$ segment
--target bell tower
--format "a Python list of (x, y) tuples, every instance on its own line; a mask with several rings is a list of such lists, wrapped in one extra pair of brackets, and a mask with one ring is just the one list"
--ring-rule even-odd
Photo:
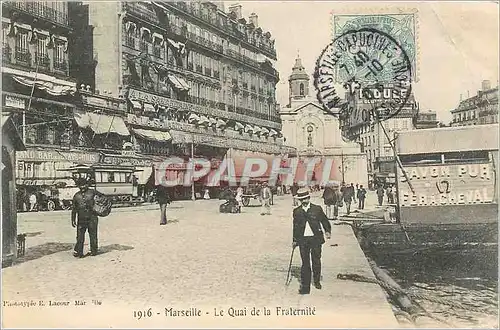
[(309, 77), (306, 72), (301, 60), (299, 53), (296, 58), (295, 63), (292, 69), (292, 73), (289, 77), (288, 82), (289, 80), (289, 103), (291, 106), (292, 100), (298, 100), (303, 99), (309, 96)]

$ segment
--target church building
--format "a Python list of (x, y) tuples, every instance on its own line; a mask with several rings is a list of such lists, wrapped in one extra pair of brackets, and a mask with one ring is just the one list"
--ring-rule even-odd
[(310, 78), (302, 64), (301, 57), (297, 57), (289, 79), (289, 102), (287, 106), (280, 109), (280, 114), (282, 122), (282, 130), (286, 145), (295, 148), (297, 157), (302, 161), (311, 157), (320, 157), (323, 161), (328, 158), (333, 159), (333, 167), (331, 172), (335, 176), (334, 180), (341, 182), (359, 184), (368, 187), (367, 163), (365, 154), (361, 152), (360, 144), (345, 141), (342, 137), (338, 117), (324, 110), (314, 95), (310, 96)]

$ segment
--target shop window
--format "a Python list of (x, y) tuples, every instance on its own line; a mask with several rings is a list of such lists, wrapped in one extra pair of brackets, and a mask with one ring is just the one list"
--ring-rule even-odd
[(304, 90), (304, 85), (305, 84), (301, 83), (299, 88), (300, 90), (299, 92), (300, 96), (304, 96), (305, 91)]

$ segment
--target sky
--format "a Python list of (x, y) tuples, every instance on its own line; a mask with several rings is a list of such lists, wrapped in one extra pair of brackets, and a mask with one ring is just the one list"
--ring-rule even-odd
[[(422, 111), (432, 110), (437, 112), (438, 120), (448, 123), (452, 118), (450, 111), (458, 106), (461, 94), (464, 99), (477, 94), (483, 80), (490, 80), (493, 87), (498, 86), (499, 33), (498, 4), (491, 2), (410, 2), (405, 3), (391, 2), (344, 2), (310, 1), (241, 1), (239, 2), (225, 2), (226, 9), (233, 4), (238, 3), (242, 5), (243, 16), (247, 19), (253, 11), (258, 15), (259, 25), (264, 31), (269, 31), (275, 40), (278, 61), (275, 66), (281, 76), (277, 88), (277, 101), (284, 107), (288, 102), (288, 79), (298, 53), (307, 72), (312, 76), (317, 58), (332, 39), (331, 13), (363, 13), (376, 12), (382, 9), (396, 13), (417, 10), (417, 62), (418, 81), (413, 84), (416, 99)], [(315, 95), (311, 77), (310, 95)]]

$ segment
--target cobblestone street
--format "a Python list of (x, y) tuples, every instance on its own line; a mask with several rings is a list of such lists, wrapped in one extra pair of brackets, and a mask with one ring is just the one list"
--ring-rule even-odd
[[(377, 285), (336, 280), (338, 272), (354, 272), (373, 277), (358, 245), (353, 243), (351, 227), (345, 226), (332, 226), (332, 240), (326, 242), (323, 249), (323, 287), (322, 291), (312, 288), (310, 296), (297, 295), (300, 260), (299, 252), (295, 251), (292, 283), (287, 287), (285, 283), (291, 250), (291, 196), (276, 197), (271, 216), (262, 216), (255, 200), (239, 214), (222, 214), (218, 212), (219, 200), (173, 202), (168, 209), (169, 225), (160, 226), (158, 205), (131, 208), (115, 209), (110, 216), (99, 220), (99, 256), (76, 259), (71, 255), (76, 231), (71, 227), (69, 212), (27, 213), (19, 215), (19, 233), (28, 233), (25, 261), (3, 270), (3, 301), (46, 300), (71, 302), (71, 307), (49, 307), (30, 310), (30, 321), (24, 316), (28, 309), (20, 307), (4, 307), (4, 326), (11, 324), (33, 326), (39, 311), (44, 320), (43, 326), (69, 327), (78, 325), (99, 326), (229, 326), (236, 325), (259, 326), (398, 326), (381, 290)], [(298, 308), (315, 307), (315, 317), (277, 317), (277, 306)], [(165, 317), (165, 307), (174, 309), (197, 308), (203, 312), (202, 317)], [(271, 309), (272, 317), (250, 317), (250, 310), (254, 307)], [(240, 309), (246, 308), (247, 317), (228, 317), (227, 312), (229, 307)], [(146, 313), (152, 307), (152, 316), (134, 320), (134, 310)], [(104, 313), (97, 317), (89, 317), (89, 309)], [(225, 316), (216, 317), (214, 308), (224, 310)], [(75, 300), (86, 301), (86, 306), (73, 306)], [(55, 313), (49, 325), (46, 317)], [(319, 199), (314, 197), (313, 202), (320, 203)], [(89, 248), (87, 235), (85, 249)], [(102, 305), (94, 305), (97, 299)]]

